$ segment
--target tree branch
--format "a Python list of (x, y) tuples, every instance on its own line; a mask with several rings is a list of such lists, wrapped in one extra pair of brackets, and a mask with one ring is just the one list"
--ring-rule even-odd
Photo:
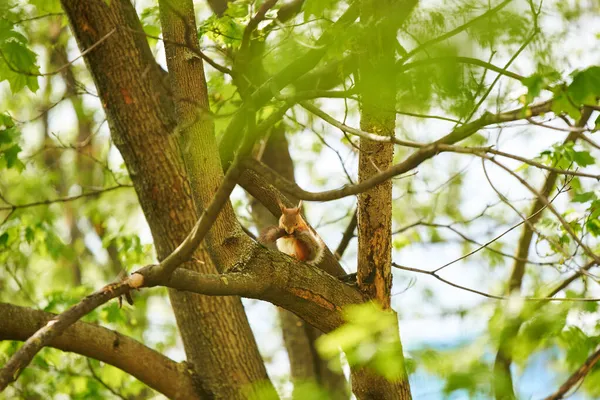
[(254, 16), (248, 23), (245, 28), (243, 34), (242, 42), (240, 46), (240, 51), (244, 51), (248, 47), (250, 43), (251, 36), (254, 31), (258, 26), (259, 23), (264, 20), (266, 14), (271, 8), (275, 6), (278, 0), (266, 0), (262, 4), (257, 12)]
[(17, 379), (21, 371), (30, 363), (33, 358), (43, 347), (47, 345), (55, 338), (63, 333), (68, 327), (93, 310), (113, 298), (123, 295), (129, 291), (131, 286), (126, 282), (121, 282), (112, 287), (111, 291), (103, 289), (88, 296), (78, 303), (67, 310), (49, 321), (45, 326), (35, 332), (13, 356), (9, 360), (0, 371), (0, 393), (6, 388), (6, 386)]
[[(280, 252), (270, 250), (256, 244), (252, 252), (231, 271), (220, 275), (202, 274), (182, 268), (176, 269), (164, 285), (177, 289), (208, 295), (237, 295), (267, 301), (291, 311), (312, 325), (324, 332), (328, 332), (344, 323), (341, 311), (346, 305), (362, 303), (364, 299), (357, 289), (343, 283), (328, 273), (316, 267), (298, 261)], [(148, 266), (133, 274), (142, 275), (144, 284), (162, 283), (156, 274), (156, 266)]]
[(483, 61), (479, 59), (470, 57), (450, 56), (444, 56), (442, 57), (434, 57), (412, 62), (411, 63), (403, 64), (399, 67), (398, 72), (402, 72), (409, 69), (442, 61), (447, 61), (459, 63), (475, 65), (495, 72), (501, 75), (503, 75), (522, 82), (526, 77), (510, 71), (505, 68), (502, 68), (488, 62)]
[(44, 200), (30, 203), (20, 204), (13, 204), (6, 202), (10, 205), (6, 206), (0, 206), (0, 211), (7, 210), (12, 210), (28, 208), (57, 203), (63, 203), (72, 201), (88, 197), (94, 197), (99, 196), (105, 193), (116, 190), (122, 188), (132, 188), (133, 185), (124, 184), (120, 184), (104, 189), (96, 190), (84, 193), (78, 195), (63, 197), (64, 198), (52, 199)]
[[(174, 399), (198, 399), (193, 376), (188, 373), (189, 369), (182, 363), (177, 363), (154, 350), (131, 338), (109, 329), (85, 322), (77, 322), (48, 342), (49, 346), (65, 351), (72, 352), (96, 359), (114, 366), (135, 377), (147, 385), (168, 397)], [(54, 314), (0, 302), (0, 318), (3, 322), (0, 326), (0, 340), (10, 340), (25, 341), (37, 331), (39, 327), (58, 317)]]
[(554, 400), (563, 399), (569, 390), (575, 386), (579, 382), (583, 380), (597, 362), (600, 361), (600, 347), (595, 352), (591, 354), (581, 367), (577, 369), (557, 391), (551, 395), (545, 398), (545, 400)]
[[(458, 289), (473, 293), (491, 299), (508, 301), (514, 298), (514, 296), (509, 296), (495, 295), (454, 283), (444, 278), (437, 274), (437, 270), (432, 270), (432, 271), (409, 267), (400, 265), (396, 263), (392, 263), (392, 266), (398, 269), (427, 275), (431, 276), (440, 281)], [(559, 302), (596, 302), (600, 301), (600, 298), (578, 298), (572, 297), (556, 298), (552, 297), (555, 293), (546, 297), (524, 296), (517, 297), (519, 299), (530, 302), (552, 302), (550, 301)]]
[(245, 115), (249, 107), (256, 109), (261, 107), (282, 89), (315, 67), (326, 53), (329, 45), (335, 38), (335, 32), (349, 25), (355, 21), (358, 16), (358, 3), (351, 4), (341, 17), (332, 25), (331, 29), (325, 31), (317, 41), (314, 48), (293, 61), (280, 71), (262, 84), (244, 103), (244, 104), (233, 117), (226, 129), (219, 145), (221, 160), (227, 168), (233, 159), (233, 154), (239, 137), (238, 135), (245, 123)]
[(349, 223), (346, 228), (344, 232), (341, 240), (334, 254), (338, 260), (341, 259), (352, 238), (354, 237), (354, 232), (357, 226), (358, 218), (357, 210), (355, 210)]

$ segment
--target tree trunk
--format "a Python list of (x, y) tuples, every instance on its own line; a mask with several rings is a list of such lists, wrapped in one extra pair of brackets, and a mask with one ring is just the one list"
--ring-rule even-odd
[[(177, 124), (172, 99), (163, 81), (163, 76), (153, 57), (134, 9), (130, 2), (125, 0), (112, 0), (109, 7), (104, 0), (61, 0), (82, 52), (109, 34), (105, 41), (84, 56), (94, 80), (111, 128), (111, 134), (127, 165), (144, 213), (150, 226), (159, 260), (168, 255), (181, 243), (193, 226), (197, 218), (190, 187), (175, 137), (173, 133)], [(248, 337), (248, 324), (240, 299), (236, 297), (209, 297), (170, 290), (171, 300), (188, 359), (193, 366), (199, 381), (199, 393), (204, 397), (231, 399), (241, 398), (246, 386), (268, 379), (252, 337)], [(205, 248), (201, 246), (194, 255), (196, 262), (186, 263), (183, 267), (206, 273), (214, 273), (216, 269)]]
[[(361, 117), (360, 126), (362, 130), (386, 136), (394, 136), (395, 126), (395, 64), (396, 22), (389, 17), (395, 2), (388, 0), (383, 1), (365, 0), (361, 5), (360, 17), (365, 31), (362, 52), (359, 57), (359, 89), (361, 96)], [(392, 279), (391, 268), (391, 247), (392, 181), (389, 180), (358, 195), (358, 248), (357, 281), (360, 289), (367, 297), (374, 300), (384, 309), (390, 309)], [(398, 380), (391, 382), (365, 367), (351, 371), (353, 391), (359, 399), (411, 399), (407, 373)], [(359, 183), (390, 167), (393, 160), (394, 144), (377, 142), (361, 138), (360, 143), (359, 170)]]
[[(178, 119), (178, 137), (183, 158), (191, 185), (191, 195), (198, 215), (209, 205), (223, 179), (223, 172), (209, 107), (208, 95), (202, 60), (191, 56), (190, 50), (174, 43), (184, 43), (195, 50), (199, 50), (196, 28), (194, 6), (192, 0), (159, 0), (162, 30), (165, 40), (165, 47), (170, 85)], [(245, 384), (261, 383), (261, 391), (270, 386), (273, 395), (276, 395), (267, 375), (265, 367), (239, 298), (234, 298), (237, 307), (231, 309), (229, 317), (235, 323), (227, 329), (234, 334), (229, 339), (229, 346), (237, 348), (234, 356), (240, 364), (239, 369), (243, 369)], [(226, 270), (236, 262), (240, 254), (248, 253), (252, 244), (240, 227), (229, 200), (222, 209), (208, 234), (206, 242), (211, 255), (219, 271)], [(230, 392), (228, 398), (245, 398), (245, 394)], [(247, 389), (259, 389), (258, 385), (253, 385), (257, 387)]]

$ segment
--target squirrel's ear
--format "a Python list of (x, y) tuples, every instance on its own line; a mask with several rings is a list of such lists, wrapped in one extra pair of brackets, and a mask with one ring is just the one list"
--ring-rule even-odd
[(286, 208), (284, 204), (282, 203), (280, 199), (277, 199), (278, 206), (279, 206), (281, 211), (283, 212)]
[(302, 211), (301, 210), (302, 204), (303, 206), (303, 202), (304, 201), (300, 200), (296, 208), (297, 208), (298, 212)]

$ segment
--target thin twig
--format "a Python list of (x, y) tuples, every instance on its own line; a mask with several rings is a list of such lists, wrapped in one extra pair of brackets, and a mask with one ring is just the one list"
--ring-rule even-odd
[(564, 128), (547, 125), (544, 123), (535, 121), (532, 117), (527, 117), (526, 120), (532, 124), (538, 126), (549, 129), (564, 132), (575, 132), (579, 133), (588, 131), (590, 130), (586, 127), (570, 127)]
[(510, 71), (505, 68), (499, 67), (489, 62), (486, 62), (476, 58), (455, 56), (444, 56), (442, 57), (433, 57), (401, 65), (399, 68), (400, 72), (423, 65), (435, 63), (441, 61), (452, 61), (457, 63), (470, 64), (482, 67), (486, 69), (514, 79), (522, 82), (526, 77)]
[(436, 273), (443, 269), (476, 253), (485, 248), (513, 230), (522, 225), (528, 220), (534, 217), (546, 207), (541, 209), (536, 213), (531, 215), (527, 218), (514, 225), (510, 228), (474, 250), (462, 256), (439, 267), (432, 272)]
[[(499, 300), (510, 300), (516, 298), (513, 296), (506, 296), (496, 295), (488, 293), (457, 284), (439, 276), (435, 271), (430, 271), (404, 266), (392, 262), (392, 266), (398, 269), (414, 272), (431, 276), (438, 280), (456, 288), (463, 290), (489, 298)], [(537, 302), (542, 301), (573, 302), (596, 302), (600, 301), (600, 298), (580, 298), (568, 297), (564, 298), (542, 297), (516, 297), (518, 299)]]
[(104, 189), (88, 192), (77, 195), (64, 197), (62, 198), (44, 200), (30, 203), (20, 204), (12, 204), (8, 206), (0, 206), (0, 211), (5, 210), (9, 210), (13, 211), (19, 209), (29, 208), (57, 203), (63, 203), (72, 201), (77, 200), (82, 198), (98, 196), (108, 192), (123, 188), (130, 188), (134, 185), (125, 184), (121, 184), (115, 186)]
[(12, 24), (22, 24), (20, 23), (28, 22), (45, 18), (55, 16), (63, 16), (66, 14), (62, 12), (57, 12), (59, 13), (49, 13), (32, 17), (19, 20), (15, 21), (11, 21)]
[(109, 385), (97, 374), (92, 365), (90, 358), (86, 358), (87, 365), (90, 372), (93, 378), (111, 393), (115, 396), (123, 400), (128, 400), (128, 398), (124, 396)]

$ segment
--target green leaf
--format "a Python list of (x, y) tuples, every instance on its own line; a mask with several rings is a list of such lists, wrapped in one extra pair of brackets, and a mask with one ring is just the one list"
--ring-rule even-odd
[(18, 155), (21, 151), (21, 147), (17, 143), (4, 150), (0, 152), (0, 169), (3, 163), (7, 169), (15, 168), (21, 172), (24, 168), (24, 164), (19, 160)]
[(589, 201), (594, 200), (597, 198), (596, 194), (593, 192), (584, 192), (586, 193), (581, 193), (577, 194), (574, 196), (572, 201), (578, 203), (585, 203)]
[(568, 86), (568, 94), (574, 103), (579, 106), (585, 104), (596, 104), (596, 96), (600, 96), (600, 66), (594, 66), (574, 74), (572, 83)]
[(591, 154), (587, 151), (574, 151), (573, 154), (573, 161), (578, 164), (578, 165), (583, 167), (596, 164), (595, 163), (595, 158), (591, 156)]
[(17, 127), (12, 127), (2, 130), (0, 130), (0, 145), (4, 144), (8, 144), (15, 143), (17, 142), (20, 135), (20, 131), (15, 128)]
[(10, 235), (6, 232), (1, 235), (0, 236), (0, 246), (5, 247), (8, 241), (9, 236)]
[(26, 241), (30, 244), (33, 242), (34, 238), (34, 232), (32, 228), (31, 227), (27, 227), (25, 231), (25, 237)]
[(527, 99), (525, 104), (528, 104), (532, 102), (534, 98), (538, 97), (541, 91), (544, 87), (546, 83), (544, 77), (540, 74), (537, 73), (523, 79), (522, 84), (528, 88), (528, 92)]
[(556, 114), (566, 113), (573, 119), (577, 120), (581, 117), (581, 113), (579, 109), (574, 102), (565, 91), (559, 91), (555, 96), (552, 103), (552, 111)]
[(27, 47), (27, 39), (19, 33), (13, 30), (13, 27), (8, 20), (0, 19), (0, 81), (7, 80), (9, 81), (12, 93), (16, 93), (21, 90), (26, 86), (35, 93), (39, 87), (37, 77), (39, 70), (36, 64), (36, 54)]
[(8, 129), (8, 128), (12, 128), (14, 126), (14, 122), (12, 118), (8, 115), (6, 114), (0, 113), (0, 126), (3, 126)]

